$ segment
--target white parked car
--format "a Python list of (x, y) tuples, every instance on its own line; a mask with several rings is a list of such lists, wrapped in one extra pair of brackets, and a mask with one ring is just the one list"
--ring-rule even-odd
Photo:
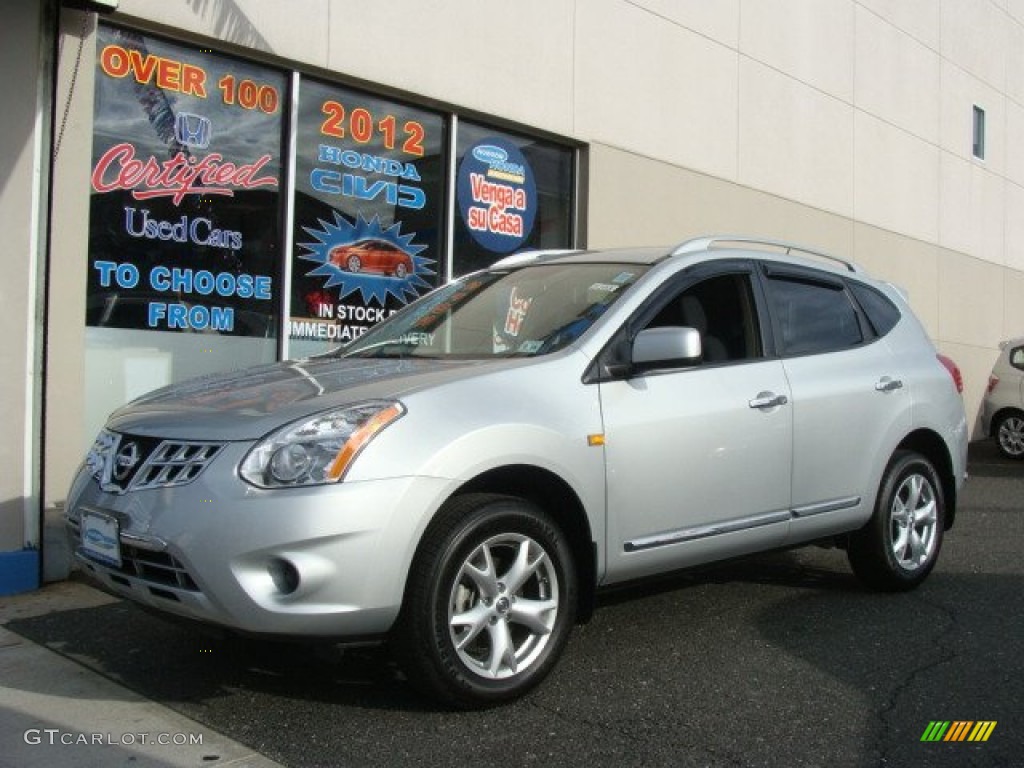
[(70, 489), (68, 518), (82, 565), (109, 589), (154, 609), (247, 634), (389, 642), (412, 682), (452, 706), (485, 706), (515, 698), (541, 681), (555, 663), (574, 623), (588, 616), (599, 588), (746, 553), (813, 543), (839, 545), (864, 583), (883, 590), (910, 590), (930, 574), (953, 519), (966, 465), (967, 428), (955, 366), (937, 352), (899, 292), (849, 263), (792, 245), (741, 238), (705, 238), (670, 248), (520, 255), (439, 288), (335, 353), (185, 382), (145, 396), (112, 414)]
[(982, 408), (982, 427), (984, 434), (993, 438), (1001, 454), (1012, 459), (1024, 459), (1024, 337), (1001, 342), (1000, 347), (1001, 351), (990, 376)]

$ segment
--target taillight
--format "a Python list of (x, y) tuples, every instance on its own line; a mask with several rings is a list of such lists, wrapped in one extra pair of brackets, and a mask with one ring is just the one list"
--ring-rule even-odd
[(938, 353), (937, 358), (947, 370), (950, 374), (953, 380), (958, 393), (963, 393), (963, 379), (960, 371), (957, 365), (952, 359), (945, 355)]
[(991, 394), (996, 387), (999, 381), (999, 377), (995, 375), (990, 375), (987, 388), (987, 394)]

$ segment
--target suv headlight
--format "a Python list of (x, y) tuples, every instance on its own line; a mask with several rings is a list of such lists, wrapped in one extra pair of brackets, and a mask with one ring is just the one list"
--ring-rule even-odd
[(404, 407), (398, 401), (372, 401), (325, 412), (301, 422), (290, 424), (260, 440), (248, 453), (240, 468), (242, 478), (254, 485), (264, 488), (295, 487), (339, 482), (360, 451), (383, 429), (406, 413)]

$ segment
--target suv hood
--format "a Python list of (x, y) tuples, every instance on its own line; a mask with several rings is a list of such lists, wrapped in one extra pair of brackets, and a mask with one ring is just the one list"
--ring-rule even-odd
[(287, 423), (324, 410), (366, 400), (396, 398), (411, 391), (464, 378), (468, 369), (492, 370), (496, 368), (521, 365), (524, 361), (333, 358), (321, 358), (289, 361), (197, 378), (156, 390), (116, 410), (108, 420), (107, 427), (116, 431), (148, 436), (181, 439), (233, 441), (256, 439)]

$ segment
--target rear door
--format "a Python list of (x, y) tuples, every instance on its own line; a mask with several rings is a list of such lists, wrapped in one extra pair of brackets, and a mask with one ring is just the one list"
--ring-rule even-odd
[(878, 479), (899, 437), (910, 431), (912, 398), (904, 367), (868, 321), (845, 281), (828, 273), (794, 267), (769, 266), (764, 271), (765, 287), (775, 326), (775, 334), (792, 395), (793, 443), (791, 542), (796, 542), (850, 529), (869, 516), (874, 505)]

